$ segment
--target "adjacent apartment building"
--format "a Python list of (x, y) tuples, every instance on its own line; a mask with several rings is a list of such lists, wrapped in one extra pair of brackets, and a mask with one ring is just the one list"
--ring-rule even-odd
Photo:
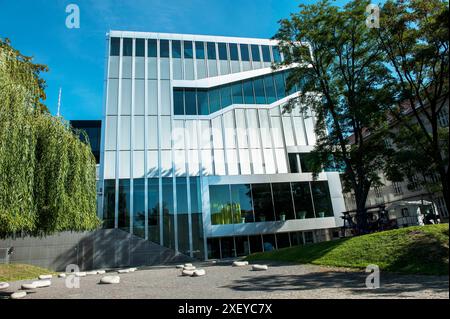
[(314, 114), (301, 114), (297, 109), (290, 113), (283, 113), (283, 105), (302, 90), (300, 85), (287, 92), (286, 78), (290, 68), (273, 71), (272, 64), (281, 61), (283, 57), (274, 40), (197, 35), (112, 31), (107, 35), (104, 114), (102, 129), (99, 178), (101, 199), (98, 212), (106, 228), (118, 228), (187, 255), (201, 259), (232, 257), (299, 244), (330, 239), (337, 234), (335, 230), (342, 225), (341, 212), (346, 211), (338, 172), (322, 172), (315, 181), (307, 166), (307, 156), (315, 145)]

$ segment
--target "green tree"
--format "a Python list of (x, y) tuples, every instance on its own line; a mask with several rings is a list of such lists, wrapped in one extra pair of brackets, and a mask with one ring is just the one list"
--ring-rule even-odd
[(0, 237), (21, 234), (44, 235), (66, 230), (88, 230), (96, 228), (99, 224), (96, 212), (95, 160), (88, 144), (81, 142), (73, 132), (69, 124), (61, 119), (51, 116), (43, 103), (45, 96), (45, 82), (40, 76), (41, 72), (47, 71), (47, 67), (33, 63), (31, 58), (23, 56), (20, 52), (11, 47), (9, 41), (0, 39)]
[(353, 191), (356, 202), (358, 225), (361, 232), (365, 232), (367, 228), (366, 201), (370, 188), (380, 184), (378, 171), (384, 167), (386, 108), (391, 102), (391, 87), (386, 78), (390, 75), (384, 64), (384, 57), (373, 33), (365, 24), (366, 17), (365, 8), (371, 2), (357, 0), (350, 2), (342, 8), (332, 5), (326, 0), (310, 5), (300, 5), (300, 12), (291, 14), (290, 18), (281, 20), (279, 32), (273, 37), (279, 41), (285, 59), (279, 66), (294, 66), (287, 80), (288, 91), (296, 83), (301, 83), (302, 93), (287, 104), (286, 111), (290, 111), (295, 107), (299, 107), (306, 115), (309, 107), (317, 118), (315, 129), (317, 137), (317, 143), (312, 154), (314, 161), (313, 169), (316, 174), (325, 167), (334, 166), (343, 171), (342, 177), (345, 191)]
[(439, 182), (434, 184), (440, 186), (431, 188), (431, 192), (442, 191), (447, 208), (450, 208), (450, 194), (448, 170), (448, 157), (449, 128), (439, 126), (439, 116), (448, 116), (449, 85), (448, 81), (449, 67), (449, 9), (447, 1), (435, 0), (388, 0), (381, 9), (380, 29), (373, 29), (377, 36), (379, 45), (385, 53), (390, 67), (393, 71), (398, 88), (395, 98), (396, 102), (389, 110), (391, 115), (400, 128), (393, 137), (394, 144), (397, 149), (392, 158), (392, 164), (387, 171), (391, 179), (411, 178), (417, 174), (422, 175), (423, 184), (429, 184), (434, 181), (430, 176), (437, 175)]

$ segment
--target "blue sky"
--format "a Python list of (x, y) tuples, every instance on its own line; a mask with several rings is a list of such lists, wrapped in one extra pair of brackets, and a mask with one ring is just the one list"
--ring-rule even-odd
[[(200, 34), (268, 38), (272, 37), (278, 28), (277, 20), (288, 17), (289, 13), (297, 11), (300, 3), (310, 3), (315, 1), (281, 0), (233, 0), (227, 1), (199, 0), (60, 0), (0, 0), (0, 38), (10, 38), (12, 45), (26, 55), (34, 56), (35, 62), (48, 65), (50, 70), (44, 77), (48, 83), (46, 104), (55, 115), (59, 88), (63, 89), (61, 114), (67, 119), (101, 119), (102, 115), (103, 84), (104, 78), (105, 36), (108, 30), (120, 30)], [(80, 29), (67, 29), (65, 25), (67, 14), (64, 9), (72, 2), (80, 7)]]

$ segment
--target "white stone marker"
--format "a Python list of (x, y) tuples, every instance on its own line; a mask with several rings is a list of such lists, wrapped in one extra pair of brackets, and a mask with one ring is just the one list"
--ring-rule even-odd
[(21, 287), (23, 290), (27, 290), (36, 289), (37, 287), (34, 281), (33, 283), (23, 284), (22, 283)]
[(253, 265), (252, 268), (253, 271), (263, 271), (268, 270), (268, 266), (266, 265)]
[(234, 261), (232, 265), (234, 267), (238, 267), (247, 266), (249, 264), (248, 261)]
[(85, 273), (88, 275), (95, 275), (99, 272), (95, 271), (89, 271)]
[(0, 290), (2, 290), (6, 289), (10, 286), (9, 283), (5, 282), (0, 282)]
[(184, 266), (183, 270), (192, 271), (196, 270), (196, 267), (194, 266)]
[(206, 275), (206, 271), (203, 269), (199, 269), (194, 271), (192, 276), (194, 277), (198, 277)]
[(180, 269), (184, 268), (184, 265), (176, 265), (177, 270), (178, 269)]
[(54, 277), (51, 275), (41, 275), (37, 278), (40, 280), (46, 280), (51, 279)]
[(185, 262), (184, 267), (191, 267), (194, 265), (191, 263), (186, 263)]
[(97, 274), (104, 274), (107, 272), (104, 270), (99, 270), (98, 269)]
[(10, 295), (10, 298), (13, 299), (19, 299), (25, 297), (27, 294), (27, 292), (23, 291), (19, 291), (21, 292), (16, 292)]
[(64, 273), (62, 273), (57, 275), (59, 276), (57, 277), (62, 278), (66, 278), (66, 274)]
[(74, 273), (76, 277), (84, 277), (88, 274), (85, 272), (76, 272)]
[(129, 273), (131, 271), (128, 269), (121, 269), (117, 271), (119, 274), (125, 273)]
[(118, 276), (106, 276), (102, 278), (101, 277), (100, 283), (105, 284), (119, 284), (120, 282), (120, 277)]
[(36, 286), (36, 288), (42, 288), (51, 286), (51, 281), (49, 280), (41, 280), (39, 281), (35, 281), (31, 284)]
[(182, 272), (182, 276), (192, 276), (194, 274), (194, 270), (183, 270)]

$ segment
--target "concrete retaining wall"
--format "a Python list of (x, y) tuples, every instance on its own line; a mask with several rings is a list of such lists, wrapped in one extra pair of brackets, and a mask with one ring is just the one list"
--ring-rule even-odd
[(189, 256), (174, 253), (174, 251), (138, 237), (117, 229), (102, 229), (92, 232), (64, 232), (42, 238), (30, 237), (0, 240), (0, 248), (8, 248), (13, 247), (13, 251), (9, 258), (9, 263), (20, 263), (36, 265), (57, 271), (65, 271), (66, 265), (75, 264), (79, 266), (81, 270), (135, 266), (147, 266), (167, 264), (192, 260)]

